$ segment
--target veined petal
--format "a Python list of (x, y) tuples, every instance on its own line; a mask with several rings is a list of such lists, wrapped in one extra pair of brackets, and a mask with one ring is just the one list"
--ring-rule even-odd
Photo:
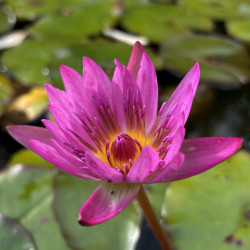
[(143, 183), (147, 184), (163, 182), (168, 182), (168, 179), (180, 168), (184, 161), (185, 156), (181, 153), (177, 153), (173, 159), (168, 165), (159, 168), (161, 169), (157, 170), (143, 182)]
[(137, 82), (140, 92), (142, 100), (142, 106), (146, 105), (145, 106), (145, 121), (146, 133), (148, 133), (152, 127), (155, 122), (157, 112), (158, 100), (158, 86), (156, 73), (153, 65), (150, 59), (147, 55), (146, 53), (143, 53), (141, 60), (140, 68), (138, 74), (137, 78)]
[(120, 183), (114, 183), (102, 182), (91, 195), (81, 208), (78, 221), (81, 225), (86, 226), (90, 226), (98, 224), (110, 219), (119, 213), (128, 206), (130, 202), (134, 199), (138, 192), (141, 184), (124, 183), (126, 182)]
[(173, 108), (176, 104), (177, 103), (179, 104), (181, 108), (181, 113), (183, 110), (184, 114), (184, 118), (185, 116), (184, 123), (185, 123), (188, 117), (191, 107), (193, 99), (194, 96), (198, 85), (200, 74), (199, 64), (197, 63), (196, 63), (183, 79), (169, 99), (161, 112), (161, 122), (159, 122), (160, 125), (167, 115)]
[(61, 76), (64, 83), (65, 88), (67, 92), (71, 97), (73, 100), (77, 101), (81, 101), (82, 99), (84, 86), (83, 83), (83, 77), (77, 72), (73, 69), (67, 66), (63, 65), (61, 65), (60, 68)]
[(85, 156), (86, 160), (86, 164), (90, 172), (97, 178), (102, 179), (100, 180), (110, 181), (113, 183), (117, 183), (124, 182), (125, 180), (125, 175), (117, 171), (113, 168), (97, 158), (92, 154), (88, 152), (87, 151)]
[(126, 181), (132, 183), (141, 183), (150, 175), (154, 172), (157, 167), (159, 161), (159, 157), (157, 152), (149, 146), (145, 146), (143, 150), (141, 152), (139, 156), (134, 163), (127, 176), (127, 177)]
[(141, 61), (143, 53), (145, 52), (143, 46), (138, 42), (136, 42), (133, 47), (132, 53), (128, 64), (127, 68), (134, 77), (136, 79), (137, 79), (137, 75), (141, 65)]
[(89, 180), (97, 180), (97, 178), (94, 178), (90, 176), (83, 170), (81, 170), (69, 162), (60, 155), (53, 147), (39, 141), (34, 140), (30, 140), (31, 150), (33, 151), (41, 157), (55, 166), (62, 171), (74, 176), (81, 178), (83, 178)]
[(12, 126), (7, 126), (7, 128), (6, 128), (10, 135), (21, 144), (29, 149), (31, 149), (30, 141), (31, 139), (38, 140), (46, 144), (51, 145), (51, 140), (50, 142), (51, 136), (50, 132), (46, 129), (41, 127), (30, 126), (26, 125), (14, 125)]
[(222, 137), (212, 137), (210, 138), (200, 138), (184, 140), (183, 144), (181, 148), (181, 152), (185, 155), (185, 159), (183, 164), (175, 174), (168, 179), (169, 182), (175, 181), (187, 178), (201, 173), (209, 169), (223, 161), (230, 156), (238, 151), (242, 145), (243, 141), (242, 138)]

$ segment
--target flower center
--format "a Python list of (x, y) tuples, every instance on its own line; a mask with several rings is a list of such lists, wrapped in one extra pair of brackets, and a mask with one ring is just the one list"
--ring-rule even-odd
[(119, 133), (111, 145), (110, 149), (109, 146), (109, 142), (107, 142), (106, 147), (107, 158), (111, 166), (116, 169), (116, 170), (125, 173), (123, 174), (127, 174), (132, 166), (133, 163), (139, 155), (139, 154), (141, 150), (142, 149), (140, 144), (136, 139), (132, 139), (129, 135), (121, 133)]

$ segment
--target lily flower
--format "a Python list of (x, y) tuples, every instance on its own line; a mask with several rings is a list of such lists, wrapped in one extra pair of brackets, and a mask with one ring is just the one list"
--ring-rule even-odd
[(167, 102), (162, 105), (157, 115), (158, 97), (158, 87), (155, 69), (150, 59), (138, 41), (134, 46), (127, 68), (115, 60), (116, 67), (111, 81), (100, 67), (93, 61), (87, 57), (83, 57), (83, 76), (67, 66), (60, 66), (61, 75), (65, 86), (65, 91), (60, 90), (49, 84), (45, 85), (50, 102), (49, 109), (56, 121), (41, 120), (46, 128), (20, 125), (8, 126), (7, 130), (16, 140), (61, 170), (71, 175), (81, 178), (94, 181), (102, 181), (96, 189), (82, 206), (79, 216), (79, 223), (83, 225), (94, 225), (106, 221), (119, 213), (136, 197), (142, 184), (148, 184), (162, 182), (173, 182), (199, 174), (213, 167), (235, 153), (242, 145), (242, 138), (222, 137), (201, 138), (184, 140), (185, 132), (184, 126), (187, 120), (200, 77), (199, 63), (196, 63), (183, 79)]

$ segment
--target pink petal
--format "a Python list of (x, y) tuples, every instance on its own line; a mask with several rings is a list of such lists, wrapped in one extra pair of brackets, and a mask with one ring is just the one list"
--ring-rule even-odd
[(118, 183), (126, 181), (125, 180), (125, 175), (117, 171), (113, 168), (97, 158), (92, 154), (88, 152), (87, 151), (85, 156), (86, 158), (86, 164), (89, 170), (92, 174), (94, 176), (97, 178), (102, 179), (100, 180), (110, 181), (114, 183)]
[(53, 147), (43, 143), (44, 142), (34, 140), (30, 140), (31, 150), (33, 151), (41, 157), (55, 166), (62, 171), (74, 176), (81, 178), (83, 178), (89, 180), (95, 180), (97, 179), (90, 176), (83, 170), (78, 169), (77, 167), (73, 165), (61, 156)]
[(143, 46), (138, 42), (137, 41), (134, 45), (132, 52), (127, 68), (134, 77), (136, 79), (137, 79), (137, 75), (140, 68), (141, 62), (142, 57), (144, 52), (145, 52)]
[(230, 156), (239, 150), (243, 142), (242, 138), (224, 137), (213, 137), (209, 138), (203, 138), (189, 139), (184, 141), (180, 151), (185, 155), (185, 160), (183, 164), (175, 174), (167, 180), (170, 182), (187, 178), (201, 173), (209, 169), (223, 161)]
[(188, 117), (191, 107), (193, 99), (194, 96), (198, 85), (200, 74), (199, 64), (197, 63), (196, 63), (183, 79), (176, 89), (167, 102), (167, 103), (161, 112), (161, 120), (160, 125), (167, 115), (173, 108), (176, 104), (180, 105), (181, 109), (180, 112), (184, 112), (184, 118), (185, 116), (184, 123), (185, 123)]
[(7, 126), (7, 128), (6, 128), (10, 135), (21, 144), (26, 147), (26, 148), (31, 149), (30, 141), (31, 139), (38, 140), (46, 144), (51, 145), (51, 140), (50, 142), (51, 136), (50, 132), (46, 129), (41, 127), (30, 126), (26, 125), (14, 125), (12, 126)]
[(146, 53), (143, 53), (141, 60), (140, 68), (138, 74), (137, 79), (137, 83), (141, 94), (142, 102), (143, 107), (145, 104), (145, 121), (146, 133), (148, 133), (152, 127), (155, 122), (157, 112), (158, 100), (158, 86), (156, 73), (153, 65), (150, 59), (147, 55)]
[(79, 215), (79, 219), (78, 220), (81, 225), (86, 226), (90, 226), (98, 224), (110, 219), (119, 213), (128, 206), (130, 202), (134, 199), (138, 192), (141, 184), (122, 183), (116, 184), (114, 183), (102, 182), (91, 195), (81, 208)]
[(184, 155), (181, 153), (177, 153), (173, 160), (167, 165), (162, 167), (158, 170), (157, 170), (143, 182), (143, 183), (147, 184), (163, 182), (168, 182), (168, 179), (180, 168), (184, 161)]
[(67, 66), (63, 65), (61, 65), (60, 68), (61, 75), (64, 83), (65, 88), (67, 92), (71, 96), (73, 100), (77, 101), (81, 101), (82, 99), (84, 87), (83, 82), (83, 77), (77, 72), (71, 68)]
[(159, 157), (157, 152), (149, 146), (145, 146), (143, 150), (141, 152), (139, 156), (134, 163), (127, 176), (127, 177), (126, 181), (132, 183), (141, 183), (150, 175), (154, 172), (157, 167), (159, 161)]

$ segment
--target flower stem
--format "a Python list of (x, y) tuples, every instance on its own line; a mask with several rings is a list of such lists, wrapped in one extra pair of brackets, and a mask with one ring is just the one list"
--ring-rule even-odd
[(163, 250), (171, 250), (171, 246), (159, 222), (155, 214), (149, 201), (142, 185), (141, 185), (140, 189), (137, 195), (137, 199), (143, 211), (146, 218), (160, 245)]

